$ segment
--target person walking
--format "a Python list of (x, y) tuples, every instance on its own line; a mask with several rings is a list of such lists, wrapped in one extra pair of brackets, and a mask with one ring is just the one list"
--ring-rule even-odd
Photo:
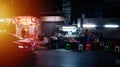
[(23, 27), (21, 31), (21, 35), (24, 39), (25, 38), (25, 34), (26, 32), (24, 28)]

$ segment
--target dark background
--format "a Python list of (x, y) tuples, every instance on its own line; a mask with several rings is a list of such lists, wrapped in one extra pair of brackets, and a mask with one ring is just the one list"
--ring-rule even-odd
[[(60, 12), (62, 12), (62, 6), (63, 0), (0, 0), (0, 9), (2, 7), (3, 8), (5, 8), (4, 10), (2, 9), (0, 10), (7, 11), (6, 9), (8, 9), (9, 9), (9, 12), (11, 12), (9, 16), (22, 15), (31, 15), (35, 16), (46, 15), (54, 15), (52, 14), (57, 15), (55, 14), (59, 15), (63, 15), (64, 13), (61, 14)], [(120, 0), (71, 0), (72, 13), (74, 14), (72, 14), (74, 17), (78, 17), (82, 14), (80, 13), (85, 13), (87, 18), (91, 17), (93, 18), (95, 17), (99, 18), (104, 17), (114, 17), (112, 18), (120, 17)]]

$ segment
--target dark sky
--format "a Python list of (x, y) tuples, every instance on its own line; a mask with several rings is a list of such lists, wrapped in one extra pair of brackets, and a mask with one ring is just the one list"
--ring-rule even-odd
[[(62, 1), (56, 0), (30, 0), (27, 2), (28, 6), (26, 6), (26, 4), (25, 0), (21, 1), (22, 0), (15, 1), (18, 2), (14, 4), (18, 6), (15, 7), (16, 10), (17, 8), (17, 12), (19, 15), (19, 12), (22, 12), (29, 15), (29, 14), (32, 15), (38, 15), (42, 14), (46, 12), (59, 11), (59, 9), (57, 8), (61, 7), (61, 6), (60, 2)], [(13, 5), (13, 7), (14, 7), (14, 6)]]
[[(62, 9), (62, 0), (0, 0), (0, 12), (1, 12), (0, 14), (3, 14), (9, 10), (9, 13), (12, 13), (9, 15), (33, 15), (38, 16), (42, 14), (46, 14), (52, 12), (61, 11)], [(71, 0), (72, 2), (72, 12), (73, 10), (72, 14), (76, 17), (78, 17), (82, 14), (80, 13), (85, 13), (87, 17), (120, 17), (120, 0)], [(5, 9), (2, 9), (3, 8)]]
[(13, 16), (14, 15), (29, 15), (38, 16), (44, 13), (49, 12), (56, 11), (60, 11), (60, 9), (57, 9), (61, 7), (62, 0), (0, 0), (0, 12), (1, 10), (0, 14), (7, 14), (9, 11), (9, 15)]
[(75, 0), (77, 1), (73, 1), (72, 4), (76, 4), (73, 6), (73, 13), (75, 17), (78, 17), (82, 14), (80, 13), (85, 13), (86, 15), (86, 17), (94, 17), (92, 18), (97, 17), (108, 17), (115, 18), (120, 17), (120, 0)]

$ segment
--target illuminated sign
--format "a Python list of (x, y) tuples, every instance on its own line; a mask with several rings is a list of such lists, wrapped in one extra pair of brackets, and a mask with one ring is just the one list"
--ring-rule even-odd
[(61, 28), (63, 29), (61, 30), (65, 31), (69, 31), (76, 32), (76, 29), (78, 29), (74, 26), (65, 26)]
[(41, 18), (43, 22), (44, 21), (55, 21), (53, 22), (58, 21), (65, 21), (65, 19), (63, 17), (59, 16), (45, 16)]
[(25, 16), (19, 16), (21, 17), (16, 17), (14, 21), (17, 22), (36, 22), (36, 18), (35, 17)]

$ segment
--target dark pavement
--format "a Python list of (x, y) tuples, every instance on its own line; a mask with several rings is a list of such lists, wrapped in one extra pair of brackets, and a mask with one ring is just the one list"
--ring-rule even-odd
[[(7, 65), (7, 67), (120, 67), (120, 66), (119, 66), (115, 64), (120, 64), (120, 60), (117, 59), (116, 61), (116, 59), (114, 55), (115, 54), (109, 53), (97, 52), (87, 51), (83, 51), (79, 52), (70, 50), (62, 49), (46, 50), (48, 49), (39, 49), (41, 50), (37, 50), (34, 52), (38, 55), (36, 57), (36, 55), (31, 58), (31, 57), (24, 58), (24, 61), (22, 58), (20, 62), (23, 62), (21, 63), (20, 63), (14, 66), (11, 66)], [(0, 67), (6, 67), (6, 64), (2, 64), (5, 66), (1, 66), (0, 64)], [(14, 60), (12, 60), (10, 61), (9, 59), (9, 64), (12, 61)]]
[(71, 50), (60, 49), (56, 49), (54, 50), (40, 50), (36, 51), (37, 55), (37, 59), (36, 62), (35, 67), (116, 67), (115, 62), (115, 56), (111, 53), (95, 52), (86, 51), (80, 52), (75, 52)]

